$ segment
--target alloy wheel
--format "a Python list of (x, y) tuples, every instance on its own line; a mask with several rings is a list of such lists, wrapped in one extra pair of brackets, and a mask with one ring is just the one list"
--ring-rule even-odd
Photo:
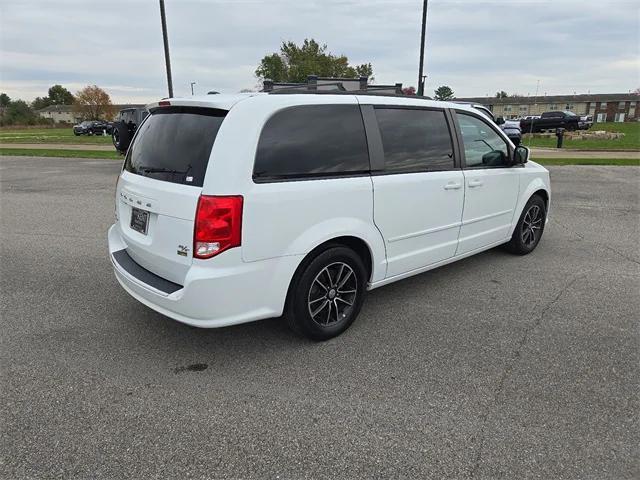
[(313, 321), (323, 327), (333, 325), (348, 317), (353, 309), (356, 299), (358, 285), (355, 271), (345, 262), (334, 262), (322, 269), (315, 277), (310, 287), (307, 300), (309, 313)]
[(543, 217), (543, 212), (539, 205), (532, 205), (526, 213), (523, 219), (521, 234), (522, 243), (528, 248), (530, 248), (535, 245), (541, 236), (544, 216)]

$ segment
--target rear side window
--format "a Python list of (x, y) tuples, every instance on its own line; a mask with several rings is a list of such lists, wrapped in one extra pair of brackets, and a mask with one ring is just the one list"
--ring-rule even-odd
[(370, 170), (366, 138), (359, 105), (306, 105), (284, 109), (274, 114), (266, 123), (262, 131), (258, 145), (254, 167), (254, 180), (259, 181), (266, 181), (270, 179), (297, 178), (364, 173)]
[(386, 171), (399, 173), (454, 169), (453, 146), (444, 111), (434, 110), (391, 108), (376, 108), (375, 111), (381, 135), (383, 145)]
[(129, 149), (125, 163), (125, 169), (129, 172), (164, 181), (202, 187), (212, 147), (227, 111), (205, 108), (183, 107), (161, 107), (151, 113), (148, 119), (138, 129), (134, 143)]

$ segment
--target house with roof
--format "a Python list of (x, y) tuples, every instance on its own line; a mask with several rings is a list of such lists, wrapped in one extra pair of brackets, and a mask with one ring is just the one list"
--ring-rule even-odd
[[(51, 119), (55, 123), (78, 123), (82, 121), (82, 116), (73, 110), (73, 105), (52, 105), (36, 111), (37, 114), (41, 117)], [(114, 112), (117, 112), (123, 109), (132, 108), (140, 108), (145, 105), (139, 104), (120, 104), (118, 105), (113, 105)]]

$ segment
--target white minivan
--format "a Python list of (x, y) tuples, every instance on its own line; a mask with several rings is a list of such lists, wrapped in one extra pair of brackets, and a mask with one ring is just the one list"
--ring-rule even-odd
[(108, 231), (109, 252), (117, 280), (128, 293), (147, 306), (171, 318), (197, 327), (219, 327), (284, 315), (294, 330), (316, 341), (331, 338), (346, 330), (358, 315), (367, 291), (503, 244), (516, 254), (530, 254), (540, 241), (549, 211), (550, 187), (548, 170), (528, 159), (528, 149), (514, 146), (500, 129), (474, 107), (407, 96), (277, 90), (273, 92), (168, 99), (148, 106), (150, 114), (139, 127), (128, 149), (116, 189), (115, 208), (116, 223)]

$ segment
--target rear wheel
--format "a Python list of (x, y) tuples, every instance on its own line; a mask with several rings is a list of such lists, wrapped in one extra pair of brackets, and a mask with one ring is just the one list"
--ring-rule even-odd
[(290, 327), (295, 331), (313, 340), (320, 341), (329, 339), (342, 333), (353, 323), (360, 311), (366, 291), (366, 269), (362, 260), (353, 250), (342, 246), (334, 246), (320, 253), (301, 267), (293, 279), (289, 294), (286, 317)]
[(507, 249), (513, 253), (523, 255), (530, 253), (535, 249), (541, 238), (544, 230), (546, 218), (546, 208), (544, 200), (538, 195), (534, 195), (529, 200), (526, 205), (514, 230), (511, 240), (507, 245)]

